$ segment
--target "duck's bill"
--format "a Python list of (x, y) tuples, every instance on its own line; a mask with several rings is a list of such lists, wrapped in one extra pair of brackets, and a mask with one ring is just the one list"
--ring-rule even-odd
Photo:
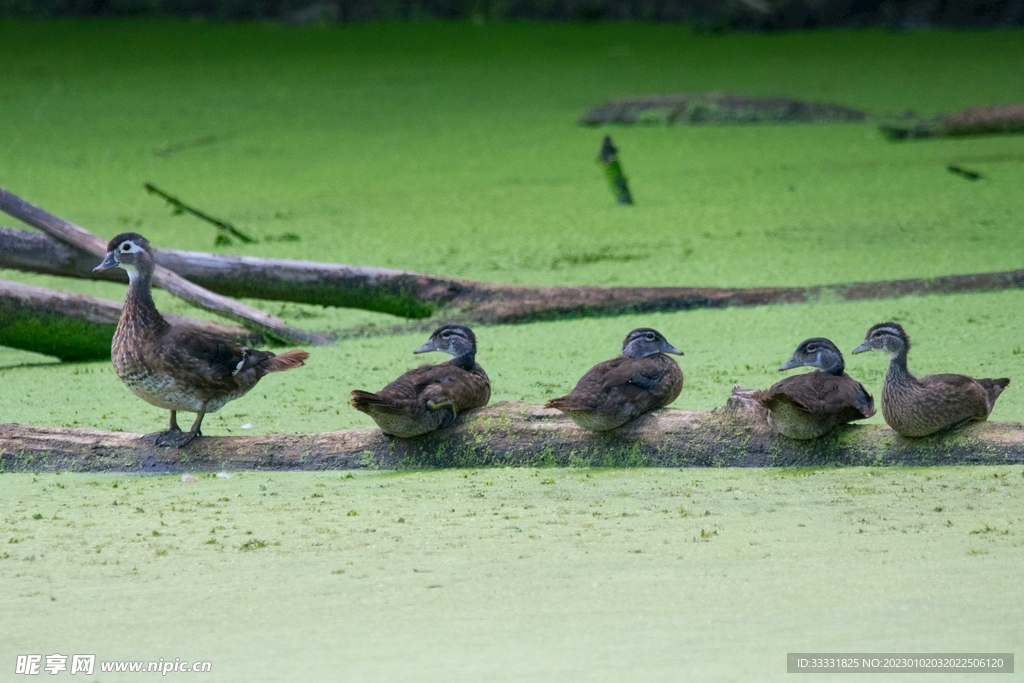
[(868, 351), (872, 350), (866, 341), (851, 351), (852, 354), (857, 354)]
[(117, 266), (118, 264), (115, 257), (115, 253), (112, 251), (107, 253), (103, 261), (93, 269), (93, 272), (101, 272)]
[(682, 351), (668, 343), (664, 342), (662, 345), (661, 352), (669, 354), (680, 355), (680, 356), (684, 355), (683, 351)]
[(436, 347), (434, 341), (431, 339), (419, 347), (412, 351), (413, 354), (420, 354), (435, 351)]
[(804, 364), (794, 356), (790, 358), (787, 362), (778, 368), (780, 372), (789, 370), (800, 367)]

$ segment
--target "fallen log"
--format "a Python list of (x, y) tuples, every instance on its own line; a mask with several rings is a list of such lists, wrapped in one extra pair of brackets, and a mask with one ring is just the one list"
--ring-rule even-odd
[(592, 287), (508, 288), (504, 291), (470, 291), (452, 302), (465, 304), (459, 311), (464, 320), (492, 323), (509, 323), (571, 317), (742, 306), (754, 306), (896, 298), (917, 295), (994, 291), (1024, 287), (1024, 270), (1001, 272), (801, 287), (717, 288), (661, 287)]
[(1024, 133), (1024, 102), (1019, 104), (974, 107), (936, 118), (919, 118), (912, 115), (905, 118), (883, 122), (880, 126), (880, 131), (889, 139), (895, 141), (942, 137), (958, 137), (983, 135)]
[[(838, 105), (803, 101), (786, 98), (760, 98), (711, 92), (668, 95), (631, 96), (608, 101), (586, 111), (577, 123), (581, 126), (617, 125), (673, 125), (799, 123), (864, 121), (868, 116), (865, 112)], [(760, 0), (745, 0), (749, 3)]]
[[(158, 264), (205, 288), (226, 296), (231, 296), (373, 310), (409, 318), (429, 317), (473, 284), (391, 269), (291, 260), (224, 255), (168, 249), (154, 249)], [(93, 274), (92, 269), (100, 261), (89, 252), (64, 243), (47, 235), (16, 229), (0, 227), (0, 267), (36, 273), (87, 279), (105, 279), (127, 283), (127, 275), (120, 268)]]
[(584, 432), (558, 411), (521, 403), (500, 403), (462, 415), (452, 428), (413, 439), (396, 439), (370, 428), (319, 434), (234, 437), (199, 437), (182, 450), (156, 447), (143, 435), (105, 431), (2, 424), (0, 428), (0, 471), (105, 471), (164, 472), (242, 470), (408, 469), (423, 468), (510, 466), (722, 467), (1024, 464), (1024, 423), (975, 423), (951, 432), (918, 439), (901, 438), (885, 425), (847, 426), (811, 443), (789, 440), (770, 431), (760, 412), (750, 409), (741, 394), (724, 408), (709, 412), (667, 409), (646, 415), (609, 435)]
[[(155, 285), (197, 306), (234, 320), (271, 338), (288, 343), (328, 343), (326, 338), (289, 327), (281, 320), (264, 312), (198, 286), (163, 266), (157, 265), (153, 280)], [(106, 254), (106, 242), (79, 226), (49, 213), (0, 187), (0, 210), (44, 232), (60, 241), (74, 246), (100, 259)]]
[[(156, 254), (159, 264), (206, 288), (224, 295), (374, 310), (410, 318), (432, 317), (447, 307), (459, 313), (447, 316), (466, 322), (501, 324), (547, 319), (715, 307), (769, 305), (823, 301), (882, 299), (917, 295), (993, 291), (1024, 287), (1024, 270), (804, 287), (722, 288), (666, 287), (534, 287), (494, 284), (451, 279), (397, 270), (292, 260), (220, 255), (158, 248)], [(126, 276), (119, 268), (96, 274), (91, 273), (97, 257), (45, 235), (9, 228), (0, 228), (0, 267), (45, 274), (83, 278), (99, 277), (127, 282)]]
[[(0, 280), (0, 345), (54, 356), (66, 361), (100, 360), (110, 357), (111, 342), (121, 310), (121, 304), (114, 301), (19, 283)], [(165, 314), (166, 319), (174, 325), (191, 327), (230, 338), (248, 344), (258, 344), (263, 340), (258, 333), (238, 326)]]

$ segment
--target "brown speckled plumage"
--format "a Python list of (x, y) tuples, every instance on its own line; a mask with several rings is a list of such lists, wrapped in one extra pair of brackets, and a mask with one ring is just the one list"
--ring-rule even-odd
[[(130, 281), (127, 298), (113, 339), (111, 357), (117, 374), (132, 392), (150, 404), (170, 411), (169, 430), (155, 437), (159, 445), (182, 446), (199, 434), (203, 417), (249, 391), (264, 375), (301, 366), (308, 355), (305, 351), (293, 350), (280, 355), (252, 349), (234, 341), (192, 329), (171, 327), (159, 313), (152, 299), (151, 280), (155, 263), (147, 239), (135, 233), (122, 233), (109, 242), (107, 257), (99, 268), (120, 266), (129, 271)], [(179, 430), (176, 419), (177, 411), (196, 412), (197, 417), (192, 429), (185, 434)]]
[(623, 354), (616, 358), (597, 364), (582, 377), (569, 395), (549, 400), (545, 407), (559, 409), (582, 428), (594, 431), (607, 431), (621, 426), (647, 412), (669, 405), (680, 395), (683, 385), (683, 374), (677, 362), (665, 353), (683, 354), (669, 344), (660, 333), (649, 328), (638, 328), (629, 334), (623, 344)]
[(800, 344), (789, 361), (781, 367), (780, 371), (806, 366), (816, 367), (815, 371), (781, 380), (766, 391), (754, 393), (754, 398), (768, 410), (768, 423), (775, 431), (790, 438), (803, 440), (816, 438), (828, 433), (839, 425), (873, 416), (875, 411), (872, 397), (861, 384), (845, 373), (845, 365), (841, 352), (829, 339), (811, 338)]
[(874, 350), (890, 353), (890, 361), (881, 396), (883, 417), (892, 429), (904, 436), (911, 437), (925, 436), (969, 420), (983, 421), (987, 419), (997, 399), (1010, 382), (1008, 378), (992, 379), (975, 379), (968, 376), (955, 374), (939, 374), (917, 378), (907, 369), (907, 358), (910, 347), (910, 339), (900, 325), (890, 322), (876, 325), (869, 330), (865, 340), (853, 353)]
[(454, 356), (450, 361), (436, 365), (424, 365), (408, 371), (376, 393), (359, 390), (352, 391), (351, 406), (370, 416), (386, 434), (406, 438), (418, 436), (451, 425), (460, 413), (488, 404), (490, 396), (490, 381), (482, 367), (475, 361), (476, 339), (471, 330), (463, 326), (445, 325), (434, 332), (429, 341), (414, 352), (443, 351)]

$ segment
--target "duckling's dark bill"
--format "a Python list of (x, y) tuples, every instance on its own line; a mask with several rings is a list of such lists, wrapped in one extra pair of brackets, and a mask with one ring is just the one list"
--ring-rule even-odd
[(101, 272), (119, 266), (114, 252), (108, 252), (101, 263), (93, 269), (93, 272)]

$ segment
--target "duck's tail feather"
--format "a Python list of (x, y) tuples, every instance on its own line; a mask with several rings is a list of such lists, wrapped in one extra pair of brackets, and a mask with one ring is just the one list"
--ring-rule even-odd
[(354, 389), (351, 393), (350, 405), (360, 411), (369, 413), (371, 409), (387, 409), (391, 406), (387, 400), (374, 393)]
[(304, 365), (304, 361), (309, 358), (309, 353), (303, 350), (298, 349), (294, 349), (267, 359), (263, 364), (263, 369), (264, 373), (280, 372), (296, 368)]
[(557, 398), (548, 400), (543, 407), (551, 409), (551, 408), (563, 411), (578, 410), (578, 406), (572, 404), (569, 396)]
[(996, 401), (1003, 391), (1006, 389), (1010, 382), (1010, 378), (999, 378), (995, 379), (982, 379), (978, 380), (986, 392), (986, 397), (990, 413)]

